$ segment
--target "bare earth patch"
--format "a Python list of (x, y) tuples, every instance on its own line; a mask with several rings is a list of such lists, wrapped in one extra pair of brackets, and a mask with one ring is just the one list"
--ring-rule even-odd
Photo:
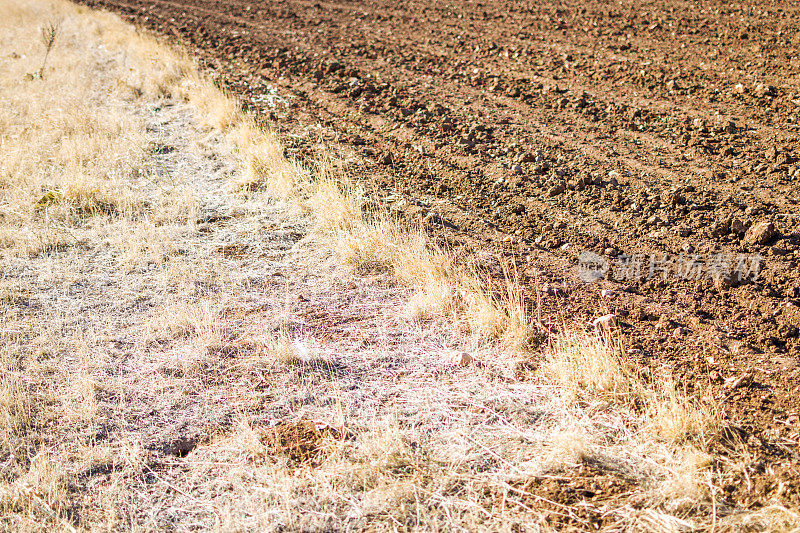
[[(440, 250), (422, 234), (368, 208), (363, 194), (344, 177), (290, 162), (270, 134), (260, 131), (185, 58), (135, 33), (116, 19), (59, 2), (1, 0), (0, 92), (13, 105), (0, 110), (0, 310), (0, 525), (7, 530), (505, 530), (661, 530), (790, 528), (798, 515), (777, 504), (754, 513), (728, 505), (718, 487), (740, 466), (712, 453), (713, 445), (736, 442), (710, 402), (685, 398), (667, 376), (646, 375), (622, 362), (622, 348), (599, 335), (564, 332), (535, 320), (519, 294), (510, 268)], [(58, 32), (44, 69), (39, 28), (50, 23)], [(504, 283), (486, 282), (493, 270)]]

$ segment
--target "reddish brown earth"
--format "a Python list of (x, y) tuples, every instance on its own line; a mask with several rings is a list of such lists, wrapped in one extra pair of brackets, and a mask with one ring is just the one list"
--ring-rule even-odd
[[(637, 362), (671, 369), (691, 393), (719, 400), (731, 429), (715, 445), (721, 454), (745, 451), (752, 457), (744, 472), (722, 484), (726, 500), (755, 508), (773, 499), (800, 506), (800, 364), (800, 276), (800, 52), (800, 8), (793, 2), (696, 0), (495, 2), (251, 0), (82, 0), (89, 5), (109, 8), (152, 30), (175, 37), (196, 52), (210, 71), (278, 130), (292, 154), (311, 157), (322, 143), (336, 146), (348, 169), (387, 203), (410, 198), (401, 211), (425, 218), (431, 230), (451, 240), (498, 250), (521, 262), (531, 291), (545, 291), (544, 310), (552, 319), (584, 324), (607, 311), (619, 314)], [(614, 267), (617, 254), (646, 254), (645, 275), (653, 253), (698, 255), (708, 263), (709, 254), (761, 254), (763, 267), (757, 280), (680, 280), (671, 271), (666, 278), (584, 284), (577, 278), (577, 256), (585, 249), (606, 256)], [(749, 225), (773, 222), (775, 235), (745, 233)], [(290, 100), (288, 105), (268, 106), (271, 87)]]

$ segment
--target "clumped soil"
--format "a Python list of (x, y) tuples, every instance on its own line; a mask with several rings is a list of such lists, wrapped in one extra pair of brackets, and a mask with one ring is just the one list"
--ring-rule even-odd
[[(796, 275), (800, 253), (800, 141), (798, 137), (800, 8), (790, 2), (655, 1), (477, 2), (341, 2), (225, 0), (83, 0), (88, 5), (109, 8), (150, 29), (174, 37), (198, 54), (207, 69), (242, 99), (246, 107), (281, 134), (290, 156), (312, 159), (320, 149), (337, 154), (348, 174), (361, 177), (374, 198), (420, 220), (445, 241), (503, 253), (516, 260), (530, 296), (553, 323), (585, 324), (605, 312), (618, 314), (631, 357), (646, 367), (669, 367), (690, 393), (718, 399), (732, 430), (718, 442), (718, 452), (747, 452), (754, 460), (724, 487), (727, 500), (755, 508), (774, 500), (800, 505), (800, 471), (798, 467), (800, 367), (800, 278)], [(757, 280), (715, 279), (682, 280), (675, 277), (581, 283), (576, 268), (578, 255), (587, 249), (603, 256), (614, 266), (620, 254), (645, 254), (647, 275), (652, 254), (697, 255), (706, 263), (717, 254), (759, 254), (764, 257)]]
[(291, 460), (297, 463), (316, 462), (323, 457), (327, 440), (335, 440), (343, 438), (341, 431), (321, 423), (310, 420), (303, 420), (299, 422), (282, 423), (265, 431), (261, 437), (261, 441), (271, 453), (285, 455)]

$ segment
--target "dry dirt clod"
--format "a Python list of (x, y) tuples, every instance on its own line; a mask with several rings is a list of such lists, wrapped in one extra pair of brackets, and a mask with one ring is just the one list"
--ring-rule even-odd
[(536, 174), (544, 174), (550, 169), (550, 165), (547, 161), (542, 161), (535, 165), (533, 169)]
[(535, 160), (535, 156), (530, 152), (523, 152), (525, 153), (521, 153), (518, 157), (518, 161), (524, 163), (534, 162)]
[(457, 140), (457, 145), (466, 149), (470, 149), (474, 147), (475, 143), (469, 137), (463, 136)]
[(712, 278), (714, 287), (717, 291), (721, 291), (729, 288), (735, 285), (735, 279), (729, 274), (723, 275), (719, 274), (721, 275), (716, 275)]
[(552, 197), (557, 196), (561, 194), (566, 190), (566, 186), (564, 182), (560, 182), (552, 187), (547, 192), (548, 196)]
[(283, 422), (264, 431), (261, 437), (261, 441), (272, 453), (286, 456), (295, 463), (313, 463), (320, 460), (324, 456), (326, 441), (342, 439), (344, 435), (341, 431), (325, 423), (312, 420), (302, 420), (297, 422)]
[(731, 219), (721, 220), (714, 223), (710, 229), (711, 235), (718, 238), (727, 235), (731, 230)]
[(666, 315), (662, 314), (659, 319), (655, 326), (655, 331), (664, 331), (672, 328), (674, 325), (673, 321)]
[(777, 88), (773, 86), (761, 83), (760, 83), (755, 86), (754, 91), (755, 95), (759, 97), (772, 96), (777, 96)]
[(770, 161), (774, 161), (777, 157), (779, 152), (775, 146), (770, 146), (767, 150), (765, 154), (766, 159)]
[(616, 327), (617, 323), (617, 315), (613, 314), (608, 314), (593, 320), (592, 325), (600, 332), (609, 332)]
[(776, 228), (772, 222), (767, 221), (758, 223), (749, 228), (745, 234), (745, 242), (754, 245), (764, 245), (771, 241), (777, 234)]
[(473, 363), (474, 359), (471, 355), (465, 352), (457, 352), (450, 357), (450, 362), (455, 365), (464, 367), (468, 366)]
[(730, 232), (739, 235), (744, 234), (747, 230), (748, 226), (747, 223), (736, 217), (730, 220)]

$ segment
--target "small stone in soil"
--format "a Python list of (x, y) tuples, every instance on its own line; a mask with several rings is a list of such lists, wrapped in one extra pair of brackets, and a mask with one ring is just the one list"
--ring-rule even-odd
[(565, 190), (566, 188), (564, 182), (556, 184), (547, 191), (548, 196), (553, 197), (562, 194)]
[(616, 327), (617, 323), (617, 316), (614, 314), (607, 314), (596, 319), (591, 323), (596, 329), (597, 331), (605, 336), (611, 333), (612, 330)]
[(777, 232), (773, 222), (765, 221), (767, 222), (761, 222), (750, 227), (747, 231), (744, 239), (746, 243), (754, 245), (762, 245), (766, 244), (776, 236)]

